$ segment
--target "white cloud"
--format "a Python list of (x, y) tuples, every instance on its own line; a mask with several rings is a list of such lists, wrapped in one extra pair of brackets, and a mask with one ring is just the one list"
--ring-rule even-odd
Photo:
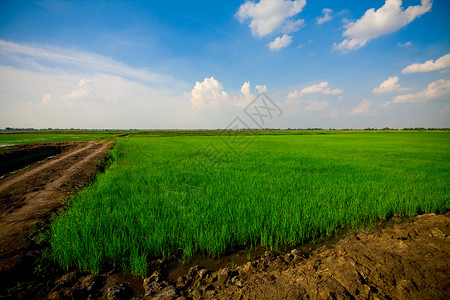
[(397, 46), (402, 47), (408, 47), (412, 45), (412, 43), (408, 41), (409, 42), (402, 43), (398, 43)]
[(217, 106), (228, 101), (228, 95), (223, 89), (223, 85), (212, 76), (209, 78), (205, 78), (202, 83), (197, 81), (194, 87), (191, 92), (191, 102), (194, 108), (195, 107)]
[[(234, 97), (233, 98), (233, 104), (236, 106), (240, 107), (244, 107), (248, 105), (252, 101), (256, 98), (257, 95), (253, 94), (251, 91), (251, 86), (249, 80), (242, 85), (240, 92), (240, 94)], [(268, 90), (266, 85), (256, 85), (255, 88), (258, 94), (260, 93), (264, 93)]]
[(369, 115), (373, 114), (372, 106), (373, 106), (373, 100), (363, 99), (363, 101), (361, 102), (355, 107), (350, 111), (350, 115), (354, 116), (361, 115)]
[(286, 34), (285, 33), (282, 37), (278, 37), (273, 41), (269, 43), (269, 46), (270, 50), (274, 51), (278, 51), (282, 48), (287, 47), (292, 41), (292, 36), (290, 36)]
[(52, 98), (51, 94), (47, 93), (43, 95), (42, 98), (42, 103), (45, 104), (49, 104)]
[(254, 96), (251, 92), (250, 83), (248, 80), (246, 83), (245, 81), (241, 88), (241, 95), (234, 97), (234, 101), (233, 101), (236, 106), (238, 106), (242, 107), (246, 106), (253, 100)]
[(450, 100), (450, 80), (440, 79), (429, 84), (426, 89), (420, 92), (414, 94), (410, 93), (411, 94), (400, 95), (394, 98), (393, 103), (423, 103), (427, 102), (431, 100)]
[(330, 90), (328, 86), (328, 82), (321, 82), (321, 83), (303, 88), (301, 91), (295, 90), (289, 93), (287, 97), (289, 98), (287, 99), (293, 99), (298, 98), (306, 94), (318, 93), (323, 94), (328, 94), (335, 95), (343, 93), (343, 91), (337, 88), (333, 90)]
[(317, 20), (317, 24), (322, 24), (332, 19), (333, 18), (329, 15), (333, 12), (332, 10), (328, 8), (324, 8), (322, 11), (322, 13), (325, 15), (322, 17), (317, 17), (316, 22)]
[(307, 107), (306, 105), (305, 111), (317, 111), (325, 109), (328, 105), (328, 102), (326, 101), (309, 101), (309, 103)]
[(416, 63), (408, 66), (402, 70), (402, 74), (414, 73), (423, 72), (429, 72), (439, 70), (444, 70), (450, 68), (450, 53), (447, 54), (439, 58), (434, 62), (432, 61), (434, 60), (429, 60), (422, 64)]
[(398, 76), (393, 76), (382, 82), (379, 87), (374, 88), (372, 92), (376, 94), (387, 93), (392, 92), (396, 92), (408, 90), (408, 88), (402, 88), (398, 82), (399, 80)]
[(401, 6), (402, 4), (402, 0), (386, 0), (385, 4), (377, 10), (373, 8), (367, 10), (361, 18), (354, 22), (349, 22), (348, 24), (344, 25), (346, 29), (343, 34), (347, 38), (339, 44), (334, 44), (332, 49), (345, 52), (363, 47), (369, 40), (376, 38), (382, 35), (394, 32), (405, 26), (418, 17), (429, 11), (432, 6), (432, 0), (421, 0), (421, 5), (411, 6), (404, 10)]
[(250, 21), (249, 27), (251, 28), (252, 34), (262, 37), (270, 34), (275, 31), (278, 31), (284, 33), (296, 32), (301, 28), (305, 20), (292, 18), (296, 15), (300, 13), (306, 4), (306, 0), (297, 0), (293, 1), (285, 0), (262, 0), (257, 3), (251, 1), (247, 1), (241, 5), (236, 15), (236, 16), (241, 23), (249, 19)]
[(265, 85), (256, 85), (256, 87), (255, 87), (259, 95), (261, 93), (266, 93), (267, 91), (267, 86)]

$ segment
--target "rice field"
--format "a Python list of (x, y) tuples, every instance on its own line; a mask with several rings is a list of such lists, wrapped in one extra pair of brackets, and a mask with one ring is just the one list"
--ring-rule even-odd
[(450, 136), (447, 132), (383, 133), (368, 132), (356, 134), (269, 135), (225, 137), (219, 136), (136, 136), (117, 138), (116, 145), (112, 151), (110, 164), (104, 173), (98, 175), (95, 182), (70, 200), (69, 208), (51, 223), (51, 257), (65, 267), (74, 265), (96, 273), (106, 264), (114, 264), (141, 276), (146, 275), (148, 259), (175, 255), (185, 260), (199, 254), (217, 256), (244, 247), (250, 248), (261, 245), (270, 249), (276, 249), (305, 242), (326, 235), (330, 235), (342, 228), (359, 228), (394, 215), (409, 216), (424, 212), (444, 212), (449, 209), (450, 165)]

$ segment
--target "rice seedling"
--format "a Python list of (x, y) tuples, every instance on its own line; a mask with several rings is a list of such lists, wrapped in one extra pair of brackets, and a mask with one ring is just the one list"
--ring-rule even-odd
[[(240, 247), (251, 248), (261, 244), (271, 250), (308, 241), (331, 234), (344, 227), (357, 228), (393, 215), (412, 215), (423, 212), (445, 212), (449, 207), (450, 141), (448, 133), (366, 133), (360, 134), (304, 135), (260, 135), (243, 151), (236, 155), (219, 136), (130, 137), (119, 138), (111, 154), (112, 161), (106, 172), (97, 176), (95, 183), (79, 193), (70, 202), (69, 208), (51, 223), (52, 258), (64, 266), (76, 265), (83, 269), (98, 272), (104, 264), (118, 265), (138, 275), (145, 276), (148, 259), (173, 255), (186, 259), (198, 254), (218, 256)], [(207, 155), (204, 149), (212, 145), (218, 155)]]

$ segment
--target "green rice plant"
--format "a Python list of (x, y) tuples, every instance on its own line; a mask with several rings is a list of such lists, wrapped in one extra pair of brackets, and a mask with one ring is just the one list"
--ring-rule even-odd
[[(139, 136), (117, 139), (115, 148), (111, 151), (112, 161), (104, 173), (98, 175), (95, 182), (72, 199), (68, 209), (51, 223), (52, 258), (64, 266), (76, 265), (83, 269), (98, 273), (105, 264), (118, 265), (140, 276), (145, 276), (148, 259), (175, 255), (184, 260), (199, 254), (217, 257), (241, 247), (255, 247), (259, 245), (272, 249), (303, 243), (336, 233), (343, 228), (359, 228), (394, 215), (409, 216), (425, 212), (446, 212), (449, 206), (450, 151), (450, 134), (443, 132), (407, 133), (370, 133), (353, 134), (305, 135), (258, 135), (245, 151), (235, 154), (219, 136)], [(224, 159), (203, 150), (212, 145)]]

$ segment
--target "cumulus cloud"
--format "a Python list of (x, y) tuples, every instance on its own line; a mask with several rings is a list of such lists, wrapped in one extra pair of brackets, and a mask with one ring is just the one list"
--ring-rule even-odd
[(267, 91), (267, 86), (265, 85), (256, 85), (256, 87), (255, 87), (257, 91), (259, 94), (264, 93), (268, 92)]
[(450, 100), (450, 80), (440, 79), (429, 84), (423, 91), (413, 94), (411, 93), (403, 95), (400, 95), (394, 98), (393, 103), (423, 103), (427, 102), (431, 100)]
[[(248, 105), (252, 101), (256, 98), (257, 95), (253, 94), (251, 91), (251, 86), (249, 80), (242, 85), (239, 95), (233, 97), (233, 104), (236, 106), (240, 107), (244, 107)], [(267, 86), (265, 85), (256, 85), (255, 88), (258, 94), (267, 92)]]
[(328, 102), (326, 101), (309, 101), (309, 104), (305, 107), (305, 111), (317, 111), (325, 109), (328, 105)]
[(210, 78), (206, 78), (201, 82), (197, 81), (194, 87), (191, 92), (191, 102), (194, 107), (217, 106), (223, 103), (228, 101), (228, 95), (223, 89), (223, 85), (212, 76)]
[(373, 108), (372, 110), (373, 102), (372, 100), (364, 99), (359, 104), (350, 111), (350, 115), (354, 116), (361, 115), (370, 115), (374, 113)]
[(429, 60), (424, 63), (420, 64), (421, 63), (416, 63), (408, 66), (402, 70), (402, 74), (414, 73), (423, 72), (429, 72), (439, 70), (445, 70), (450, 68), (450, 53), (447, 54), (439, 58), (435, 61), (431, 60)]
[(404, 88), (400, 87), (399, 80), (398, 76), (392, 76), (394, 77), (390, 77), (386, 80), (381, 83), (380, 86), (373, 89), (373, 93), (377, 94), (393, 92), (396, 92), (408, 90), (408, 88)]
[(248, 80), (246, 83), (245, 81), (241, 88), (241, 93), (239, 96), (235, 97), (234, 96), (234, 101), (233, 101), (235, 105), (240, 106), (242, 107), (247, 105), (253, 100), (254, 96), (251, 92), (250, 83)]
[(306, 0), (297, 0), (293, 1), (287, 0), (262, 0), (257, 3), (251, 1), (247, 1), (241, 5), (236, 15), (236, 16), (241, 23), (247, 20), (251, 20), (249, 26), (253, 34), (262, 37), (270, 34), (275, 31), (286, 33), (295, 32), (299, 30), (304, 23), (304, 20), (295, 18), (293, 17), (300, 13), (306, 4)]
[(343, 36), (347, 38), (339, 44), (334, 44), (332, 49), (345, 52), (363, 47), (370, 40), (378, 37), (382, 35), (394, 32), (405, 26), (418, 17), (429, 11), (432, 6), (432, 0), (421, 0), (421, 5), (410, 6), (406, 9), (402, 9), (402, 0), (386, 0), (385, 4), (377, 10), (373, 8), (367, 10), (361, 18), (354, 22), (350, 22), (343, 26), (347, 29), (343, 32)]
[[(201, 82), (197, 82), (191, 92), (191, 103), (194, 108), (207, 108), (223, 106), (230, 106), (245, 107), (258, 96), (254, 92), (253, 94), (251, 85), (249, 81), (244, 82), (240, 89), (240, 93), (228, 93), (223, 89), (223, 85), (212, 76), (211, 78), (206, 78)], [(259, 95), (259, 93), (264, 93), (268, 90), (266, 85), (256, 85), (255, 89)]]
[(288, 46), (292, 41), (292, 36), (290, 36), (286, 34), (285, 33), (282, 37), (278, 37), (273, 41), (269, 43), (269, 49), (273, 51), (278, 51), (283, 48)]
[(328, 94), (335, 95), (343, 93), (343, 91), (337, 88), (333, 90), (331, 90), (328, 86), (328, 82), (321, 82), (321, 83), (303, 88), (301, 91), (295, 90), (289, 93), (288, 95), (288, 99), (293, 99), (298, 98), (306, 94), (318, 93), (323, 94)]
[(317, 20), (317, 24), (322, 24), (332, 19), (331, 15), (329, 15), (333, 12), (332, 10), (328, 8), (324, 8), (322, 11), (323, 15), (322, 17), (317, 17), (316, 22)]

